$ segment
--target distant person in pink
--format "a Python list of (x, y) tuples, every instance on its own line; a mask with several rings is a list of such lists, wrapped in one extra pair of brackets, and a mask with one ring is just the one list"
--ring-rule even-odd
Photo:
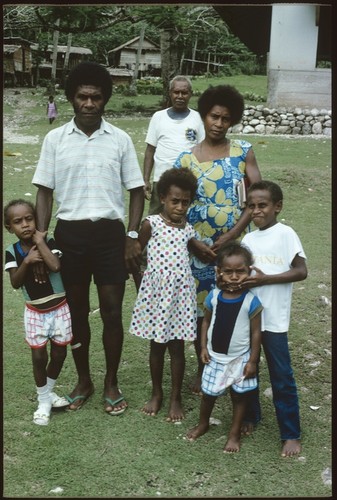
[(49, 122), (51, 125), (57, 116), (57, 108), (53, 95), (49, 96), (49, 100), (47, 104), (47, 116), (49, 120)]

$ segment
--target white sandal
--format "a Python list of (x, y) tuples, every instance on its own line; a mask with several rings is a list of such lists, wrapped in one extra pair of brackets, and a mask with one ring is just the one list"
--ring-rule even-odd
[(61, 409), (69, 406), (69, 402), (65, 397), (61, 397), (56, 394), (55, 392), (51, 392), (50, 395), (50, 399), (52, 404), (52, 408)]
[(45, 426), (49, 424), (50, 418), (50, 409), (48, 406), (44, 405), (40, 405), (36, 411), (34, 413), (33, 421), (35, 424)]

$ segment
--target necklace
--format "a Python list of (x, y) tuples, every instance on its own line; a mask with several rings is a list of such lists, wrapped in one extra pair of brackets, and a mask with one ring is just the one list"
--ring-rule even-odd
[(161, 213), (159, 214), (162, 219), (167, 223), (174, 226), (181, 226), (185, 223), (185, 219), (184, 218), (179, 222), (174, 222), (167, 219), (161, 214), (163, 213)]

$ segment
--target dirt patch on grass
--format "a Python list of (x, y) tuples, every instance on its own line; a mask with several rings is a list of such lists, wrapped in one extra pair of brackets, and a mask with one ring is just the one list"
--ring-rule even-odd
[[(12, 117), (5, 114), (4, 112), (3, 119), (3, 137), (4, 143), (37, 144), (39, 141), (39, 136), (35, 136), (27, 134), (19, 133), (23, 126), (27, 126), (27, 116), (29, 116), (29, 108), (34, 107), (36, 104), (32, 98), (32, 93), (38, 93), (31, 89), (4, 89), (3, 102), (3, 106), (7, 105), (11, 107), (13, 111)], [(29, 119), (31, 121), (37, 118), (30, 116)]]

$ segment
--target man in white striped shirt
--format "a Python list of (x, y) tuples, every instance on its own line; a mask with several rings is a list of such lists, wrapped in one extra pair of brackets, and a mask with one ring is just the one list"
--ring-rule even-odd
[[(83, 62), (71, 70), (65, 86), (66, 97), (73, 105), (75, 116), (70, 122), (49, 132), (44, 140), (38, 165), (32, 181), (38, 188), (36, 200), (37, 226), (40, 231), (47, 230), (50, 222), (54, 197), (56, 204), (56, 218), (55, 239), (62, 253), (62, 276), (71, 313), (73, 333), (72, 351), (78, 375), (78, 383), (68, 398), (71, 410), (78, 410), (94, 391), (90, 370), (89, 356), (90, 330), (88, 317), (90, 308), (89, 299), (90, 284), (92, 276), (97, 289), (101, 316), (103, 324), (103, 341), (106, 363), (106, 372), (104, 384), (105, 411), (112, 416), (123, 413), (128, 405), (118, 386), (117, 373), (123, 345), (122, 304), (128, 273), (137, 270), (141, 257), (141, 249), (137, 234), (144, 207), (143, 177), (132, 140), (124, 131), (106, 122), (102, 117), (105, 107), (112, 94), (112, 82), (108, 71), (97, 63)], [(125, 234), (124, 218), (125, 214), (124, 193), (125, 188), (130, 193), (128, 230)], [(41, 274), (36, 270), (37, 279), (41, 279)]]

